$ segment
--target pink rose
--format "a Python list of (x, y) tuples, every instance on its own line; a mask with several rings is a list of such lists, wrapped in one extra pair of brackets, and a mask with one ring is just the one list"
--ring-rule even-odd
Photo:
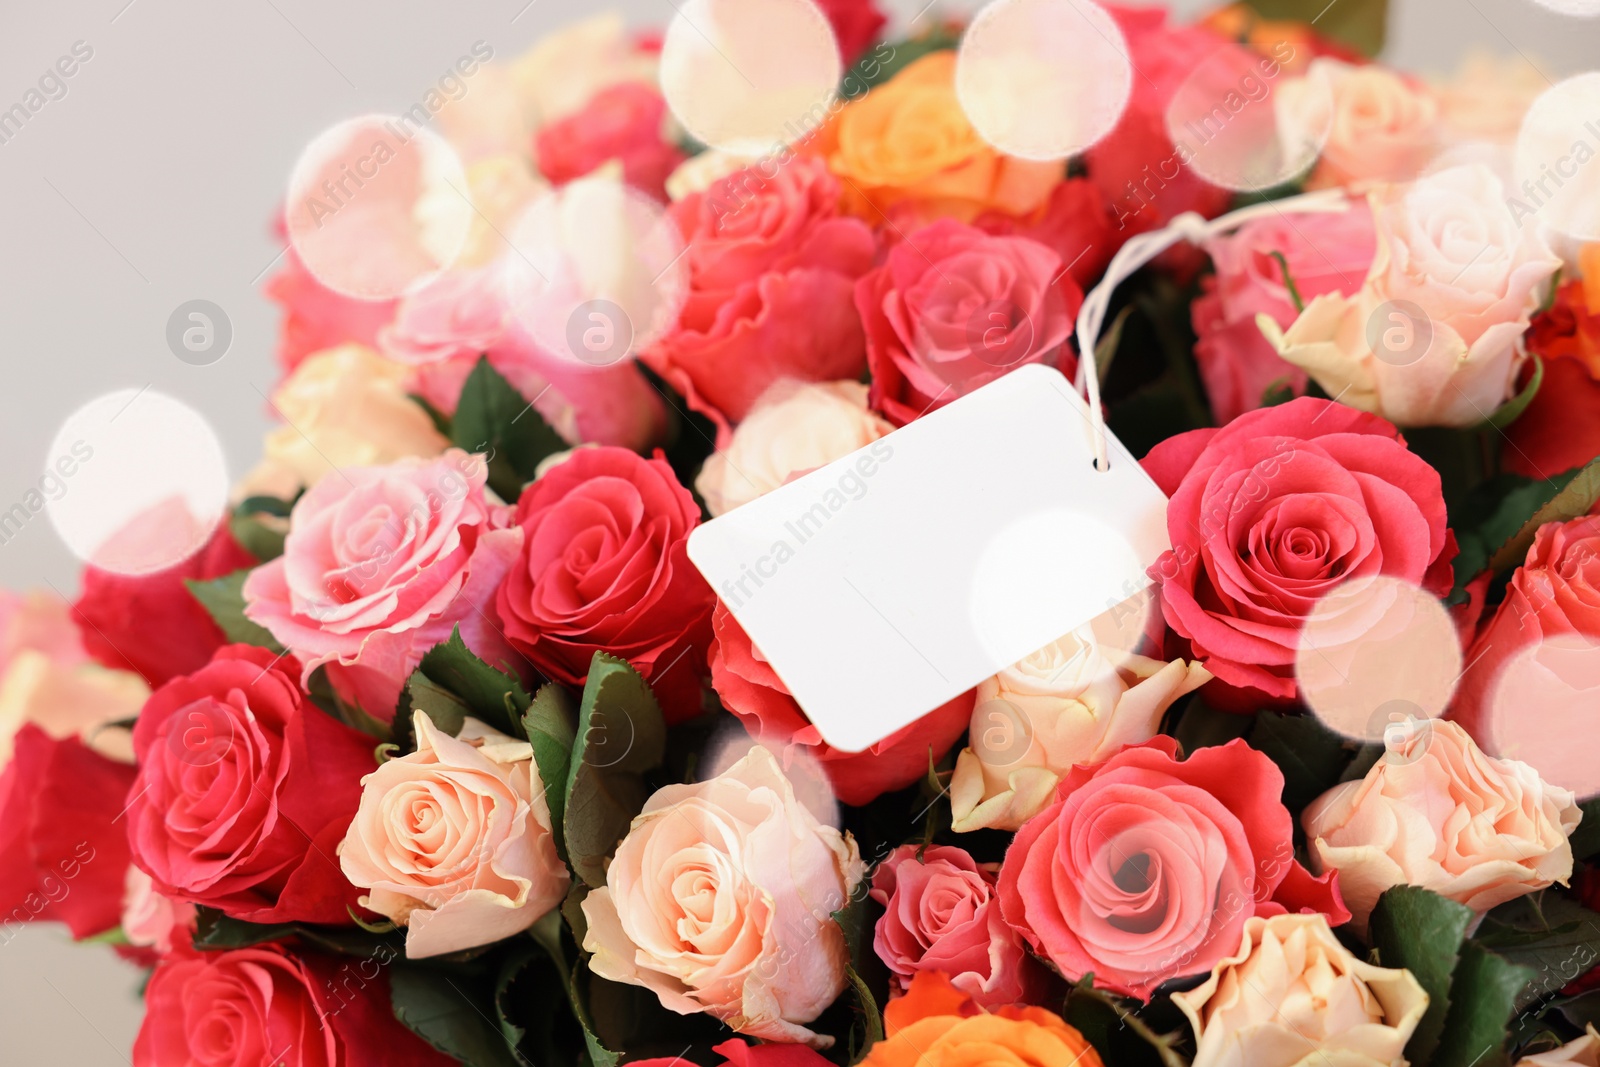
[(1097, 987), (1147, 1000), (1155, 988), (1171, 978), (1205, 973), (1239, 945), (1248, 918), (1300, 911), (1323, 912), (1334, 926), (1349, 919), (1332, 878), (1315, 879), (1294, 860), (1293, 819), (1281, 802), (1284, 778), (1272, 760), (1240, 741), (1200, 750), (1180, 762), (1177, 741), (1161, 735), (1146, 744), (1128, 748), (1097, 767), (1076, 767), (1061, 784), (1055, 804), (1025, 824), (1009, 845), (997, 888), (1006, 920), (1020, 929), (1031, 947), (1073, 982), (1092, 971)]
[(452, 450), (434, 461), (408, 460), (382, 467), (350, 468), (320, 481), (294, 505), (283, 556), (252, 571), (243, 588), (247, 615), (303, 660), (305, 679), (319, 666), (330, 664), (330, 677), (374, 716), (389, 719), (404, 681), (430, 648), (448, 639), (457, 626), (470, 649), (491, 663), (508, 663), (513, 656), (485, 612), (521, 543), (520, 530), (498, 528), (484, 494), (487, 467), (482, 456)]
[(865, 363), (861, 325), (849, 301), (854, 282), (871, 266), (875, 241), (866, 223), (840, 215), (840, 186), (821, 161), (801, 156), (778, 166), (775, 159), (738, 172), (674, 204), (670, 211), (686, 238), (690, 291), (677, 326), (642, 358), (724, 433), (743, 418), (768, 387), (778, 380), (823, 381), (858, 377)]
[(1399, 579), (1441, 596), (1450, 588), (1456, 546), (1449, 530), (1439, 473), (1406, 448), (1403, 437), (1388, 422), (1329, 401), (1306, 397), (1244, 414), (1220, 430), (1195, 430), (1160, 442), (1141, 464), (1170, 499), (1166, 518), (1172, 547), (1150, 570), (1161, 583), (1162, 612), (1177, 638), (1218, 679), (1207, 688), (1208, 698), (1253, 711), (1265, 700), (1287, 702), (1297, 695), (1295, 660), (1306, 619), (1325, 598), (1350, 581), (1381, 576)]
[(158, 891), (149, 875), (135, 865), (127, 869), (121, 926), (130, 946), (152, 949), (159, 956), (170, 954), (175, 946), (186, 943), (194, 927), (198, 911), (193, 904), (175, 901)]
[[(1285, 268), (1303, 302), (1330, 293), (1352, 294), (1359, 290), (1371, 265), (1376, 247), (1371, 210), (1364, 201), (1355, 201), (1346, 211), (1262, 218), (1242, 226), (1235, 234), (1216, 237), (1205, 246), (1215, 266), (1215, 274), (1203, 280), (1203, 293), (1192, 305), (1193, 324), (1198, 336), (1194, 351), (1215, 418), (1221, 424), (1262, 405), (1265, 392), (1276, 383), (1286, 383), (1296, 395), (1304, 393), (1308, 377), (1304, 370), (1284, 361), (1262, 334), (1256, 318), (1263, 314), (1286, 329), (1299, 315), (1284, 277)], [(1286, 269), (1274, 253), (1284, 256)]]
[(830, 1047), (834, 1039), (806, 1028), (844, 990), (848, 950), (831, 913), (843, 906), (865, 873), (853, 838), (821, 823), (800, 801), (770, 752), (757, 745), (725, 772), (704, 782), (662, 787), (647, 802), (607, 868), (607, 883), (582, 900), (591, 970), (600, 977), (651, 989), (668, 1009), (684, 1014), (707, 1012), (740, 1032), (766, 1040)]
[[(571, 878), (555, 849), (549, 810), (530, 744), (499, 733), (470, 716), (455, 739), (439, 731), (424, 711), (414, 713), (417, 750), (387, 761), (363, 780), (362, 802), (339, 848), (340, 865), (352, 884), (370, 890), (361, 905), (407, 927), (406, 955), (415, 959), (487, 945), (526, 929), (563, 900)], [(442, 825), (451, 829), (444, 837), (436, 831)]]
[(972, 222), (979, 229), (997, 236), (1018, 236), (1030, 238), (1052, 249), (1067, 266), (1068, 273), (1085, 292), (1101, 275), (1130, 232), (1116, 226), (1109, 199), (1099, 186), (1086, 178), (1072, 177), (1057, 184), (1041, 212), (1019, 218), (997, 210), (986, 211)]
[(500, 339), (506, 331), (509, 314), (497, 271), (489, 267), (448, 271), (399, 301), (393, 319), (378, 332), (378, 343), (384, 355), (398, 363), (419, 367), (463, 357), (473, 362)]
[(1337, 872), (1358, 932), (1362, 931), (1384, 890), (1399, 884), (1422, 886), (1482, 913), (1506, 901), (1569, 880), (1574, 865), (1568, 838), (1582, 817), (1571, 792), (1548, 784), (1528, 764), (1486, 756), (1457, 723), (1427, 720), (1406, 735), (1391, 738), (1388, 753), (1376, 762), (1363, 779), (1337, 785), (1308, 806), (1302, 815), (1313, 869)]
[(873, 405), (898, 426), (998, 378), (1023, 363), (1042, 363), (1057, 367), (1070, 377), (1076, 372), (1076, 358), (1069, 345), (1083, 294), (1057, 254), (1041, 244), (1023, 237), (997, 237), (952, 219), (943, 219), (915, 232), (891, 249), (884, 263), (857, 282), (854, 299), (866, 330)]
[(580, 110), (543, 126), (535, 136), (534, 152), (540, 172), (556, 185), (584, 176), (612, 159), (620, 162), (627, 183), (664, 201), (666, 179), (686, 157), (683, 152), (663, 135), (667, 124), (666, 103), (658, 88), (645, 82), (631, 80), (599, 90)]
[(1511, 396), (1526, 359), (1523, 338), (1545, 295), (1546, 284), (1561, 264), (1536, 226), (1522, 226), (1507, 204), (1501, 180), (1484, 165), (1469, 165), (1434, 173), (1406, 186), (1377, 188), (1369, 195), (1379, 245), (1361, 289), (1349, 295), (1331, 293), (1315, 298), (1286, 331), (1269, 317), (1258, 318), (1263, 333), (1284, 359), (1307, 370), (1328, 394), (1349, 405), (1379, 414), (1402, 426), (1474, 426), (1484, 421)]
[(291, 246), (282, 253), (283, 265), (265, 284), (266, 295), (283, 308), (284, 314), (277, 357), (284, 372), (292, 371), (309, 354), (353, 342), (374, 348), (380, 330), (393, 318), (396, 306), (395, 301), (366, 301), (344, 296), (325, 288), (304, 266)]
[(871, 896), (887, 909), (875, 926), (873, 949), (894, 974), (900, 991), (908, 989), (916, 973), (935, 970), (949, 975), (953, 986), (987, 1009), (1026, 1000), (1040, 977), (1017, 932), (1005, 923), (995, 891), (997, 865), (978, 865), (966, 851), (957, 847), (902, 845), (885, 858), (873, 873)]

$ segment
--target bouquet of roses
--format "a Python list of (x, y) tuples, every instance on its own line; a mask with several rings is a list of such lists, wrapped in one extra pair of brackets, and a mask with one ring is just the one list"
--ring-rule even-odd
[[(505, 64), (481, 41), (410, 111), (335, 126), (300, 160), (282, 218), (286, 258), (267, 288), (285, 314), (266, 453), (192, 551), (154, 571), (91, 558), (76, 603), (7, 594), (0, 651), (0, 904), (7, 922), (57, 921), (151, 969), (133, 1067), (178, 1065), (854, 1064), (1367, 1065), (1600, 1064), (1600, 813), (1581, 802), (1600, 793), (1600, 261), (1576, 79), (1552, 89), (1488, 60), (1434, 85), (1366, 59), (1382, 42), (1382, 5), (1348, 3), (1307, 26), (1236, 5), (1182, 26), (1157, 9), (1056, 3), (1080, 28), (1085, 78), (1026, 53), (1052, 32), (1041, 1), (1019, 37), (1011, 0), (962, 25), (924, 13), (895, 41), (868, 0), (688, 4), (663, 37), (595, 16)], [(1170, 502), (1150, 587), (859, 753), (832, 747), (686, 552), (690, 532), (1031, 363), (1100, 381), (1100, 412)], [(733, 22), (749, 11), (777, 22), (760, 44), (796, 57), (775, 79), (831, 78), (820, 106), (741, 113), (694, 51), (696, 36), (763, 81)], [(1071, 77), (1081, 108), (1052, 107), (1052, 77)]]

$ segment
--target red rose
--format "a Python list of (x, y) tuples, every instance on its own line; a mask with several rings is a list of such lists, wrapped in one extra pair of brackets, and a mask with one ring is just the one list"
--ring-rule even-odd
[(966, 728), (972, 712), (973, 696), (969, 691), (861, 752), (841, 752), (826, 743), (726, 606), (717, 601), (712, 621), (714, 633), (710, 655), (711, 682), (724, 704), (757, 740), (797, 747), (819, 763), (828, 776), (838, 799), (848, 805), (863, 806), (882, 794), (903, 788), (926, 777), (931, 752), (933, 762), (942, 759)]
[[(325, 287), (305, 268), (292, 247), (287, 247), (282, 255), (283, 265), (265, 284), (265, 294), (283, 308), (284, 314), (278, 350), (279, 361), (284, 374), (293, 370), (306, 356), (353, 341), (375, 349), (379, 331), (393, 319), (397, 301), (366, 301), (344, 296)], [(278, 238), (285, 239), (281, 226)]]
[[(16, 735), (11, 759), (0, 779), (0, 928), (27, 921), (60, 921), (68, 925), (74, 937), (83, 938), (115, 928), (121, 921), (124, 880), (129, 864), (127, 833), (119, 819), (136, 773), (134, 767), (108, 760), (74, 738), (54, 740), (33, 724), (25, 724)], [(1, 947), (13, 934), (0, 935)]]
[(166, 897), (217, 908), (232, 917), (258, 923), (294, 921), (349, 924), (348, 908), (359, 895), (342, 874), (335, 852), (359, 803), (362, 777), (375, 768), (372, 739), (346, 726), (306, 701), (298, 686), (299, 664), (254, 646), (234, 645), (221, 648), (207, 665), (191, 675), (174, 679), (150, 696), (132, 732), (139, 770), (126, 815), (134, 859)]
[(561, 184), (588, 174), (612, 159), (620, 160), (627, 183), (664, 201), (666, 178), (688, 157), (676, 146), (662, 137), (667, 110), (664, 98), (653, 85), (629, 81), (601, 89), (578, 111), (548, 124), (536, 134), (534, 150), (539, 169), (552, 183)]
[[(712, 1052), (724, 1057), (724, 1062), (717, 1067), (829, 1067), (831, 1061), (804, 1044), (771, 1043), (752, 1045), (741, 1039), (733, 1039), (712, 1047)], [(682, 1056), (641, 1059), (633, 1061), (628, 1067), (683, 1067), (685, 1061)]]
[(1099, 278), (1130, 231), (1117, 229), (1108, 198), (1096, 184), (1084, 178), (1069, 178), (1055, 187), (1040, 214), (1022, 219), (997, 211), (986, 212), (974, 220), (974, 225), (985, 232), (998, 236), (1020, 236), (1030, 238), (1052, 249), (1067, 266), (1068, 273), (1085, 291)]
[(1510, 445), (1501, 457), (1506, 470), (1541, 480), (1578, 468), (1600, 455), (1600, 252), (1585, 253), (1586, 278), (1562, 285), (1551, 308), (1533, 319), (1527, 345), (1545, 361), (1545, 378), (1528, 409), (1506, 430)]
[(819, 159), (797, 157), (769, 160), (732, 175), (674, 204), (670, 211), (686, 238), (689, 291), (678, 325), (643, 355), (644, 361), (724, 431), (741, 420), (768, 387), (779, 380), (824, 381), (859, 377), (864, 365), (864, 341), (860, 322), (849, 300), (855, 281), (871, 267), (875, 244), (869, 226), (839, 213), (839, 184)]
[(446, 1067), (455, 1061), (437, 1052), (395, 1020), (391, 1007), (387, 967), (396, 953), (383, 945), (370, 956), (342, 958), (313, 954), (294, 955), (275, 943), (258, 947), (206, 953), (184, 952), (157, 965), (145, 990), (146, 1014), (133, 1049), (133, 1067), (165, 1067), (172, 1064), (262, 1064), (274, 1067)]
[(1308, 911), (1327, 913), (1333, 926), (1349, 920), (1332, 875), (1315, 878), (1294, 859), (1293, 819), (1280, 800), (1285, 780), (1273, 761), (1241, 740), (1198, 751), (1180, 762), (1176, 740), (1162, 735), (1142, 745), (1130, 747), (1099, 766), (1076, 766), (1058, 788), (1057, 801), (1023, 826), (1007, 850), (997, 887), (1005, 919), (1070, 981), (1092, 972), (1098, 987), (1148, 1000), (1153, 990), (1168, 979), (1204, 973), (1238, 947), (1247, 918)]
[(891, 249), (884, 263), (857, 282), (854, 299), (866, 330), (872, 404), (892, 422), (901, 426), (1025, 363), (1047, 363), (1070, 376), (1076, 372), (1076, 358), (1069, 346), (1083, 293), (1057, 253), (1028, 238), (994, 236), (950, 218), (925, 226)]
[(103, 666), (137, 672), (154, 688), (172, 678), (201, 668), (227, 638), (184, 583), (189, 580), (211, 580), (254, 565), (257, 561), (237, 543), (224, 525), (201, 551), (166, 570), (139, 576), (125, 576), (86, 566), (82, 576), (82, 590), (72, 613), (87, 652)]
[(651, 460), (617, 447), (578, 449), (525, 489), (517, 505), (516, 520), (525, 533), (522, 549), (498, 592), (496, 603), (507, 641), (548, 677), (572, 686), (584, 682), (594, 653), (602, 651), (629, 661), (651, 685), (670, 723), (699, 714), (701, 681), (708, 642), (712, 592), (687, 558), (687, 535), (699, 523), (699, 508), (659, 453)]
[(849, 67), (875, 41), (887, 19), (872, 0), (818, 0), (818, 5), (832, 25), (844, 64)]
[(1166, 225), (1173, 217), (1190, 210), (1211, 218), (1227, 210), (1234, 194), (1202, 180), (1193, 170), (1183, 165), (1166, 128), (1166, 112), (1174, 95), (1201, 62), (1228, 42), (1217, 34), (1199, 26), (1169, 26), (1167, 10), (1156, 7), (1125, 8), (1107, 5), (1125, 36), (1134, 73), (1130, 100), (1116, 128), (1085, 153), (1088, 177), (1110, 198), (1119, 229), (1127, 236)]
[(1451, 586), (1455, 541), (1449, 532), (1439, 473), (1407, 449), (1396, 427), (1382, 419), (1323, 399), (1303, 398), (1247, 413), (1220, 429), (1191, 430), (1156, 445), (1142, 465), (1170, 499), (1166, 520), (1172, 547), (1150, 570), (1161, 584), (1163, 613), (1170, 627), (1217, 679), (1206, 688), (1215, 698), (1246, 702), (1286, 702), (1296, 697), (1295, 660), (1304, 621), (1318, 603), (1348, 581), (1380, 575), (1403, 580), (1442, 596)]

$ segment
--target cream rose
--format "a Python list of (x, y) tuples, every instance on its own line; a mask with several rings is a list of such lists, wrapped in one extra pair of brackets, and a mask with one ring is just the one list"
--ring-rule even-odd
[(1370, 194), (1378, 247), (1363, 287), (1351, 297), (1336, 292), (1315, 298), (1285, 332), (1269, 317), (1257, 316), (1258, 327), (1285, 360), (1308, 371), (1331, 397), (1404, 426), (1471, 426), (1483, 422), (1511, 395), (1526, 356), (1521, 339), (1544, 296), (1544, 287), (1561, 264), (1535, 226), (1519, 227), (1506, 202), (1503, 184), (1486, 166), (1470, 165), (1448, 169), (1405, 186), (1381, 187)]
[(1409, 971), (1376, 967), (1353, 956), (1333, 934), (1323, 914), (1284, 914), (1247, 919), (1239, 951), (1217, 963), (1205, 984), (1172, 998), (1188, 1019), (1196, 1035), (1197, 1050), (1191, 1067), (1323, 1067), (1328, 1062), (1344, 1067), (1388, 1067), (1404, 1063), (1403, 1050), (1427, 1009), (1429, 997)]
[(1582, 817), (1570, 791), (1545, 783), (1528, 764), (1486, 756), (1457, 723), (1434, 720), (1391, 737), (1389, 750), (1362, 779), (1338, 785), (1308, 806), (1302, 816), (1314, 872), (1339, 871), (1339, 887), (1361, 933), (1381, 893), (1397, 884), (1417, 885), (1457, 901), (1481, 913), (1514, 898), (1567, 881), (1574, 866), (1568, 838)]
[(1438, 102), (1426, 86), (1416, 84), (1394, 71), (1376, 64), (1357, 66), (1324, 56), (1313, 61), (1312, 74), (1326, 78), (1332, 90), (1333, 107), (1332, 120), (1320, 163), (1310, 183), (1311, 187), (1349, 186), (1372, 181), (1395, 182), (1416, 178), (1437, 150), (1441, 134)]
[(512, 64), (512, 74), (523, 103), (525, 115), (533, 129), (579, 111), (597, 92), (609, 86), (628, 81), (657, 83), (657, 56), (638, 46), (619, 12), (609, 11), (589, 17), (544, 37)]
[(290, 497), (298, 487), (309, 487), (336, 468), (378, 466), (409, 457), (430, 457), (440, 454), (448, 444), (423, 409), (406, 395), (409, 370), (360, 345), (352, 344), (314, 354), (298, 365), (273, 394), (272, 403), (286, 423), (267, 434), (263, 461), (245, 481), (250, 490)]
[(1552, 1051), (1523, 1057), (1517, 1061), (1517, 1067), (1600, 1067), (1600, 1032), (1589, 1023), (1586, 1034)]
[(386, 762), (364, 779), (360, 806), (338, 851), (342, 870), (353, 885), (371, 890), (359, 903), (407, 928), (406, 955), (421, 958), (488, 944), (523, 931), (563, 900), (571, 878), (555, 850), (549, 810), (531, 747), (468, 716), (457, 738), (440, 732), (424, 712), (414, 714), (418, 751)]
[(815, 384), (783, 383), (770, 389), (733, 433), (730, 443), (707, 459), (695, 484), (713, 516), (721, 515), (783, 485), (788, 480), (840, 458), (885, 436), (894, 428), (867, 408), (867, 386), (851, 380)]
[(55, 739), (78, 736), (83, 742), (110, 759), (133, 763), (131, 732), (120, 724), (137, 716), (151, 690), (134, 672), (104, 668), (91, 662), (63, 662), (35, 649), (22, 649), (12, 657), (0, 682), (0, 769), (11, 759), (13, 739), (25, 723), (34, 723)]
[(1195, 662), (1165, 662), (1103, 647), (1086, 627), (1048, 645), (978, 685), (967, 747), (958, 756), (951, 787), (953, 828), (959, 832), (988, 828), (1015, 830), (1052, 802), (1058, 783), (1074, 765), (1102, 763), (1126, 745), (1146, 742), (1158, 732), (1162, 716), (1175, 700), (1209, 681), (1212, 676)]
[(593, 972), (606, 979), (647, 987), (670, 1009), (685, 1014), (706, 1011), (739, 1032), (767, 1040), (827, 1047), (833, 1039), (805, 1028), (843, 991), (848, 954), (840, 928), (831, 920), (865, 873), (854, 839), (822, 823), (801, 803), (770, 752), (758, 745), (723, 773), (702, 783), (666, 786), (651, 797), (618, 848), (607, 873), (607, 884), (588, 895), (582, 905), (588, 926), (584, 942)]

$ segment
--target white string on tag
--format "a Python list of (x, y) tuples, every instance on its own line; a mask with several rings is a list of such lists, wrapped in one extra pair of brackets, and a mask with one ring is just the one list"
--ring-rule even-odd
[(1105, 472), (1109, 470), (1107, 436), (1096, 363), (1096, 348), (1116, 286), (1180, 241), (1200, 245), (1258, 218), (1287, 213), (1309, 214), (1347, 211), (1351, 203), (1343, 190), (1333, 189), (1247, 206), (1209, 221), (1193, 211), (1176, 216), (1166, 228), (1132, 237), (1114, 255), (1103, 278), (1085, 299), (1078, 316), (1076, 330), (1080, 361), (1075, 387), (1085, 393), (1094, 435), (1095, 470)]

